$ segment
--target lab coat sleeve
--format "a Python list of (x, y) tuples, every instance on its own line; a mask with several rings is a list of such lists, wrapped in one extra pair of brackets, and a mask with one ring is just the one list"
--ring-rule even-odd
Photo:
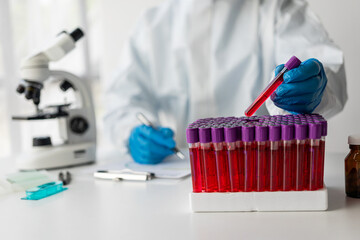
[(136, 118), (136, 113), (141, 112), (151, 121), (157, 124), (156, 103), (156, 99), (151, 84), (151, 74), (147, 57), (149, 48), (148, 36), (148, 22), (145, 14), (135, 29), (124, 49), (120, 67), (117, 72), (116, 76), (111, 82), (107, 88), (105, 96), (106, 106), (106, 112), (104, 120), (105, 135), (118, 149), (126, 151), (129, 137), (132, 129), (141, 123)]
[[(325, 29), (318, 18), (309, 8), (307, 2), (300, 0), (279, 0), (276, 10), (274, 26), (275, 48), (275, 64), (278, 65), (284, 63), (293, 55), (297, 56), (303, 61), (310, 58), (316, 58), (322, 62), (328, 80), (326, 88), (323, 95), (321, 103), (317, 106), (314, 112), (321, 114), (327, 118), (334, 116), (342, 110), (347, 100), (346, 79), (344, 64), (343, 52), (339, 48), (329, 37)], [(271, 100), (267, 100), (266, 104), (270, 114), (286, 114), (287, 112), (275, 106)]]

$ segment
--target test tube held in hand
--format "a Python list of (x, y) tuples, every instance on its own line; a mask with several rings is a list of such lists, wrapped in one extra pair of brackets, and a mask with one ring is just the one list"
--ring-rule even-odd
[(275, 77), (269, 84), (261, 93), (257, 98), (248, 108), (245, 112), (245, 115), (249, 117), (253, 115), (260, 107), (271, 95), (278, 87), (283, 81), (283, 76), (286, 71), (298, 67), (301, 63), (301, 62), (297, 57), (293, 56), (288, 61), (285, 65), (284, 67)]

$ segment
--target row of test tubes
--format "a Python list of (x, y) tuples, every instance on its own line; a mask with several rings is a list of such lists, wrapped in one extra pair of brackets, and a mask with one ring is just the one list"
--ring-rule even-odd
[(189, 125), (186, 131), (189, 148), (193, 187), (193, 192), (225, 192), (278, 191), (292, 191), (317, 190), (323, 188), (325, 145), (325, 138), (327, 134), (327, 121), (319, 114), (301, 114), (299, 115), (284, 115), (268, 116), (212, 118), (200, 119)]

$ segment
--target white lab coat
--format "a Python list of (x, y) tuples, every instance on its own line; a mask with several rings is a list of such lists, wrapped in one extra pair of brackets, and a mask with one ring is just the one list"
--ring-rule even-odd
[[(330, 117), (342, 110), (347, 99), (345, 70), (342, 51), (333, 43), (319, 20), (304, 1), (298, 0), (170, 0), (160, 6), (148, 10), (143, 16), (132, 34), (126, 47), (118, 74), (111, 84), (106, 95), (107, 113), (105, 117), (105, 127), (107, 133), (118, 147), (125, 146), (132, 128), (140, 123), (135, 118), (136, 112), (142, 112), (155, 123), (170, 127), (176, 132), (175, 139), (180, 147), (186, 146), (185, 131), (187, 124), (199, 118), (221, 116), (243, 116), (245, 110), (258, 95), (272, 78), (274, 69), (278, 65), (284, 63), (294, 54), (303, 61), (313, 57), (319, 59), (325, 67), (328, 81), (322, 102), (314, 111)], [(276, 107), (270, 100), (256, 112), (256, 115), (285, 113)]]

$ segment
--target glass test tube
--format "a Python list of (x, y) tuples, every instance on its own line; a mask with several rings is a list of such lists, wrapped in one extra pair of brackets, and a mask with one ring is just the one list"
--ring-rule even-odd
[(256, 190), (260, 192), (265, 191), (269, 191), (270, 187), (270, 159), (269, 155), (270, 153), (269, 148), (268, 135), (268, 127), (266, 126), (261, 125), (255, 127), (255, 138), (257, 150), (256, 151), (256, 178), (257, 186)]
[(245, 115), (249, 117), (253, 115), (260, 107), (271, 95), (278, 87), (278, 86), (282, 84), (283, 80), (283, 76), (286, 71), (298, 67), (301, 63), (301, 62), (297, 57), (293, 56), (285, 64), (283, 68), (268, 85), (261, 93), (253, 103), (246, 109), (245, 114)]
[(320, 176), (320, 171), (318, 161), (320, 161), (320, 150), (321, 128), (321, 124), (317, 123), (309, 123), (309, 149), (310, 171), (310, 175), (309, 190), (316, 190), (320, 187), (316, 184), (318, 180), (316, 179)]
[(244, 144), (242, 140), (242, 126), (241, 124), (237, 124), (236, 128), (237, 130), (237, 135), (236, 148), (238, 152), (239, 171), (239, 191), (244, 191), (245, 189), (245, 168), (244, 149)]
[(237, 131), (238, 131), (237, 127), (233, 126), (229, 127), (224, 127), (225, 140), (227, 147), (227, 152), (229, 168), (230, 178), (230, 191), (232, 192), (236, 192), (240, 191), (240, 153), (236, 146), (237, 138)]
[(296, 185), (296, 189), (297, 191), (308, 190), (309, 186), (309, 181), (310, 165), (309, 158), (307, 152), (307, 147), (308, 129), (308, 125), (306, 124), (295, 124), (295, 128), (296, 150), (296, 160), (297, 164)]
[(285, 123), (281, 125), (282, 129), (282, 141), (281, 145), (282, 155), (284, 163), (283, 180), (283, 191), (288, 191), (295, 190), (296, 182), (296, 162), (294, 145), (294, 125), (292, 124), (285, 124)]
[(256, 190), (256, 183), (255, 179), (256, 175), (255, 160), (256, 156), (255, 155), (255, 141), (254, 143), (255, 135), (255, 128), (256, 127), (247, 125), (248, 126), (242, 126), (242, 140), (244, 145), (243, 152), (245, 167), (245, 175), (244, 192), (248, 192)]
[(320, 123), (321, 125), (321, 130), (320, 149), (320, 159), (318, 162), (319, 176), (317, 179), (317, 180), (316, 184), (319, 189), (323, 188), (324, 184), (324, 175), (325, 157), (325, 139), (327, 135), (327, 121), (323, 119), (318, 119), (320, 120), (315, 120), (316, 123)]
[(230, 191), (230, 182), (229, 169), (227, 155), (227, 151), (226, 146), (224, 140), (224, 128), (222, 127), (213, 127), (212, 130), (212, 141), (214, 146), (216, 162), (217, 172), (217, 176), (218, 188), (219, 192), (226, 192)]
[(187, 141), (189, 145), (189, 153), (190, 161), (192, 176), (193, 192), (202, 192), (203, 188), (203, 183), (202, 162), (200, 157), (199, 140), (199, 132), (198, 128), (187, 128), (186, 131)]
[(283, 158), (280, 156), (281, 152), (280, 148), (281, 132), (281, 126), (277, 124), (274, 124), (269, 126), (269, 130), (270, 152), (270, 160), (271, 164), (270, 169), (270, 191), (281, 191), (283, 186)]
[(211, 137), (211, 128), (207, 127), (203, 127), (205, 128), (199, 128), (200, 151), (202, 162), (203, 160), (205, 187), (205, 192), (218, 192), (217, 175), (215, 153)]

